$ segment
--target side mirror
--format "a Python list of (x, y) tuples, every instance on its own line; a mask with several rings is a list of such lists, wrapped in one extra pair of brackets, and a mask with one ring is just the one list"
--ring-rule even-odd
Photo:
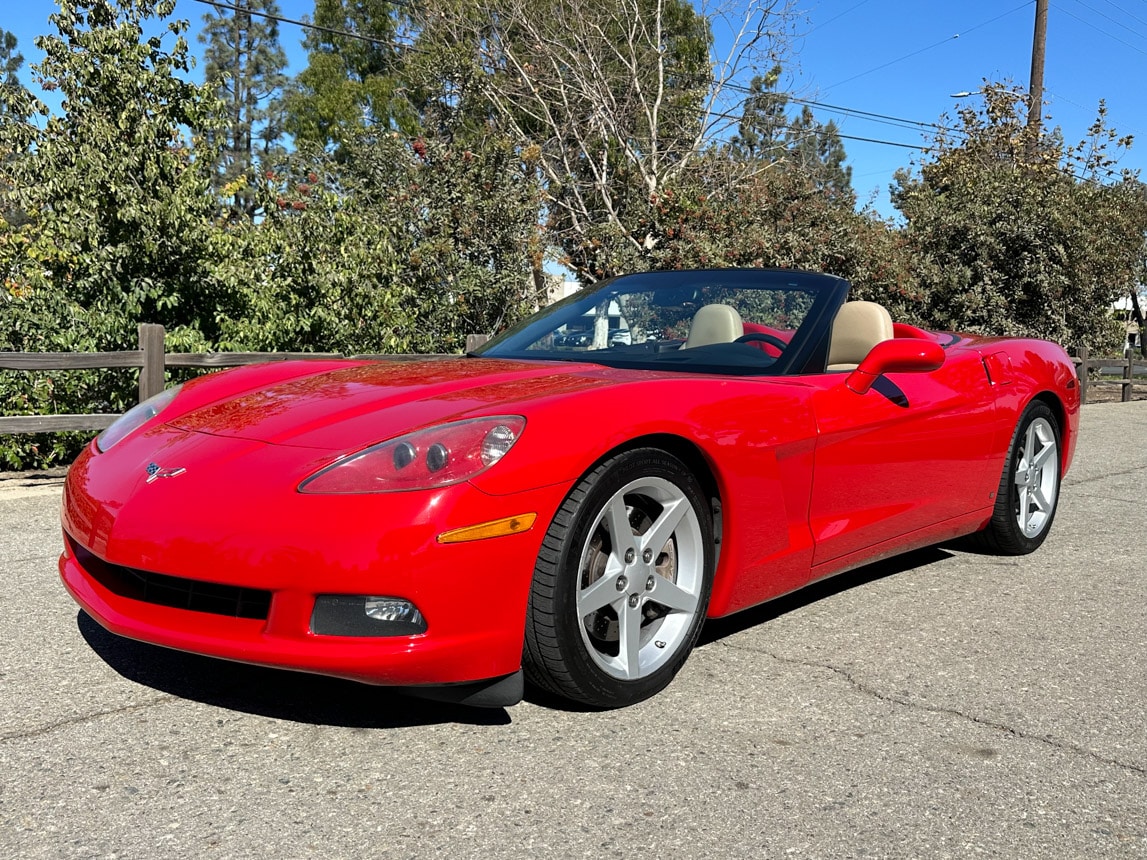
[(859, 365), (847, 378), (845, 384), (851, 390), (862, 395), (870, 389), (878, 377), (886, 373), (927, 372), (935, 370), (944, 364), (945, 354), (941, 346), (933, 341), (913, 338), (902, 338), (882, 341), (873, 348)]

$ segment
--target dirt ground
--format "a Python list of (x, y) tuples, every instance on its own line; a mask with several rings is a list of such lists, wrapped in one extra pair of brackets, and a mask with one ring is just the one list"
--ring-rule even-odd
[[(1115, 403), (1121, 401), (1122, 391), (1122, 386), (1114, 383), (1105, 378), (1102, 382), (1092, 381), (1088, 388), (1086, 404), (1101, 403)], [(1132, 401), (1147, 400), (1147, 382), (1138, 379), (1132, 387)]]

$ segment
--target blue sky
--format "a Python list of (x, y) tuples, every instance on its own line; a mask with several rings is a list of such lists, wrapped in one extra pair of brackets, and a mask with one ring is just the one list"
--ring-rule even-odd
[[(1028, 85), (1035, 8), (1035, 0), (947, 0), (805, 0), (785, 84), (797, 96), (841, 108), (906, 119), (918, 123), (935, 123), (959, 106), (950, 94), (977, 90), (985, 79)], [(1049, 14), (1045, 84), (1046, 111), (1072, 143), (1082, 137), (1094, 118), (1099, 99), (1107, 99), (1110, 124), (1122, 134), (1134, 134), (1137, 140), (1120, 165), (1147, 171), (1147, 0), (1051, 0)], [(862, 202), (871, 200), (880, 214), (893, 215), (887, 192), (894, 170), (918, 162), (920, 151), (900, 146), (844, 140), (855, 188)], [(30, 65), (40, 59), (32, 38), (51, 29), (47, 19), (56, 7), (52, 0), (8, 0), (0, 14), (0, 28), (15, 33), (26, 62), (20, 78), (30, 84)], [(815, 107), (818, 120), (835, 119), (843, 134), (918, 147), (926, 143), (919, 127)], [(304, 61), (299, 28), (284, 24), (280, 36), (296, 71)], [(176, 15), (192, 20), (192, 46), (207, 7), (193, 0), (179, 0)], [(282, 16), (299, 19), (313, 10), (313, 0), (278, 0)]]

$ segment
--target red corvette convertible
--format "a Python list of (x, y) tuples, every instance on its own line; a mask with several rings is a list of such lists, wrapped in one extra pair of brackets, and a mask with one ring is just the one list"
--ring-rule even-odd
[(65, 490), (63, 583), (87, 613), (115, 634), (220, 658), (415, 689), (423, 694), (479, 705), (506, 706), (521, 699), (524, 680), (583, 704), (617, 708), (664, 689), (686, 660), (705, 618), (722, 617), (882, 557), (965, 535), (1000, 553), (1030, 553), (1047, 537), (1078, 433), (1079, 391), (1074, 367), (1060, 347), (1042, 341), (937, 334), (894, 322), (879, 304), (847, 301), (848, 283), (832, 276), (787, 271), (716, 270), (638, 274), (611, 280), (547, 308), (468, 357), (415, 363), (314, 360), (252, 366), (197, 379), (132, 409), (101, 434), (72, 466)]

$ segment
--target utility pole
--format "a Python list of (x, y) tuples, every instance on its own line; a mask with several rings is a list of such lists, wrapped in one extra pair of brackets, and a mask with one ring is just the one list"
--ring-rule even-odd
[(1031, 146), (1035, 146), (1041, 132), (1044, 70), (1048, 11), (1048, 0), (1036, 0), (1036, 11), (1031, 64), (1027, 126), (1032, 133)]

